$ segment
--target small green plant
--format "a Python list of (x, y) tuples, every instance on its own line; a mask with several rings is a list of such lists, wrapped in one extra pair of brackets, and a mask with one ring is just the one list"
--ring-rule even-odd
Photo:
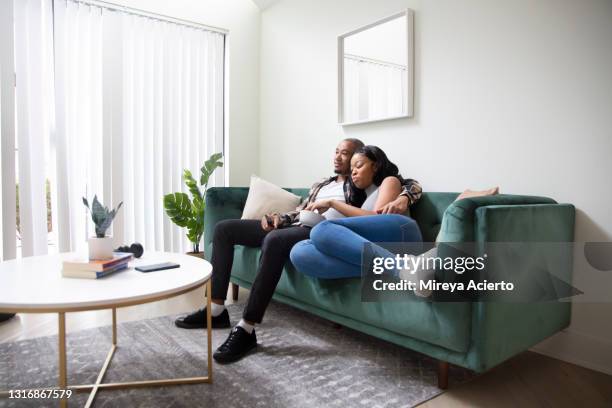
[[(198, 254), (200, 242), (204, 231), (205, 199), (205, 195), (209, 178), (216, 169), (224, 164), (220, 161), (223, 153), (214, 153), (204, 164), (200, 170), (201, 173), (199, 183), (195, 180), (191, 172), (187, 168), (183, 172), (183, 179), (191, 195), (191, 200), (188, 194), (180, 192), (168, 194), (164, 196), (164, 207), (167, 214), (174, 223), (180, 227), (187, 228), (187, 237), (193, 245), (193, 252)], [(203, 190), (199, 189), (203, 186)]]
[(97, 195), (94, 195), (92, 204), (90, 209), (88, 201), (85, 197), (82, 198), (84, 204), (87, 208), (91, 214), (92, 220), (95, 225), (96, 238), (104, 238), (106, 234), (106, 231), (110, 226), (118, 211), (122, 205), (122, 202), (120, 202), (116, 209), (110, 210), (102, 205), (97, 198)]

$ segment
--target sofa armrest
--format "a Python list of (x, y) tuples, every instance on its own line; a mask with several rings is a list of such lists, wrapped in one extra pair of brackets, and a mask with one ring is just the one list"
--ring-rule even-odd
[[(537, 225), (531, 222), (535, 214), (530, 211), (538, 206), (554, 206), (552, 207), (541, 207), (537, 216), (548, 212), (547, 208), (554, 208), (559, 205), (553, 199), (545, 197), (513, 195), (498, 195), (468, 198), (453, 202), (444, 212), (438, 239), (439, 244), (438, 257), (450, 257), (459, 256), (452, 245), (444, 245), (444, 243), (462, 243), (460, 246), (463, 251), (469, 250), (469, 243), (487, 242), (493, 235), (484, 236), (483, 231), (492, 231), (491, 224), (500, 217), (494, 217), (487, 223), (485, 214), (489, 214), (496, 209), (496, 214), (512, 210), (507, 229), (500, 228), (501, 235), (497, 241), (510, 242), (537, 241), (535, 236), (530, 238), (527, 231), (521, 227), (527, 225)], [(437, 270), (436, 275), (436, 280), (446, 282), (455, 282), (465, 280), (467, 276), (459, 276), (451, 270)]]
[(553, 199), (545, 197), (514, 195), (497, 194), (497, 195), (480, 197), (468, 198), (453, 202), (446, 210), (444, 214), (440, 231), (439, 242), (474, 242), (476, 239), (476, 220), (477, 210), (484, 207), (495, 206), (520, 206), (542, 204), (557, 204)]
[[(478, 367), (480, 371), (488, 369), (521, 352), (568, 326), (570, 322), (571, 302), (554, 300), (545, 301), (503, 302), (476, 302), (472, 304), (471, 348), (476, 351), (470, 354), (473, 367)], [(474, 211), (474, 239), (477, 245), (483, 245), (488, 242), (532, 242), (537, 243), (550, 242), (561, 243), (574, 241), (575, 207), (569, 204), (520, 204), (518, 205), (494, 205), (478, 207)], [(560, 245), (533, 257), (529, 271), (519, 270), (515, 257), (510, 256), (506, 259), (498, 260), (498, 265), (507, 268), (507, 272), (529, 276), (532, 271), (545, 271), (555, 266), (555, 274), (566, 282), (571, 282), (572, 266), (572, 253)], [(528, 258), (534, 254), (519, 254)], [(535, 253), (538, 248), (534, 246), (530, 251)]]

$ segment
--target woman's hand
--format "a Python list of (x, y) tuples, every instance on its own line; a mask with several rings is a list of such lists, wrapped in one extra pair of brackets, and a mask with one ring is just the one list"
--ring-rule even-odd
[(333, 204), (333, 200), (329, 199), (324, 199), (326, 200), (320, 200), (313, 203), (312, 203), (305, 208), (308, 210), (313, 211), (317, 210), (319, 214), (321, 214), (328, 210)]
[(276, 213), (271, 213), (273, 214), (267, 214), (263, 216), (261, 222), (261, 226), (263, 230), (268, 232), (273, 230), (274, 229), (278, 229), (281, 222), (280, 215)]

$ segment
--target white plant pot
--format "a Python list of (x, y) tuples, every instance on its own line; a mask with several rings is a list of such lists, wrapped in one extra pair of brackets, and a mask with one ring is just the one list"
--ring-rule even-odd
[(111, 259), (113, 256), (112, 237), (107, 237), (101, 238), (93, 237), (88, 239), (89, 255), (89, 260), (104, 260)]

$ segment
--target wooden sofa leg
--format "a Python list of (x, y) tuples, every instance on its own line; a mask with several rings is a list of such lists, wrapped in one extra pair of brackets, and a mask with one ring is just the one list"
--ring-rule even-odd
[(442, 389), (444, 390), (448, 388), (449, 363), (441, 360), (438, 363), (438, 388)]
[(237, 284), (232, 283), (232, 297), (234, 301), (238, 301), (239, 287)]

